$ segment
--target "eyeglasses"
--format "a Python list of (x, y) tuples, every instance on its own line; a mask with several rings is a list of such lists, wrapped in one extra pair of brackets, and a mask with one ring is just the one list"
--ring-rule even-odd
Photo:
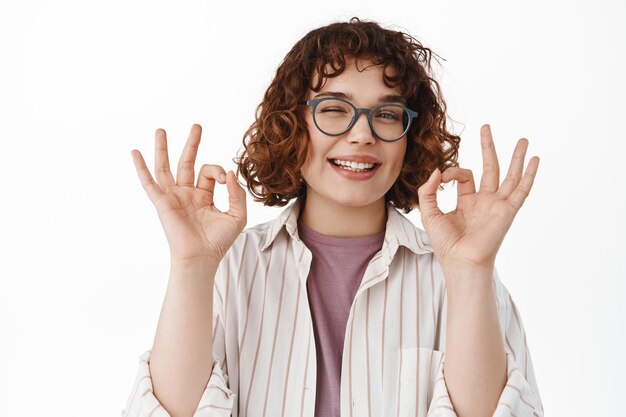
[(350, 130), (355, 124), (361, 113), (366, 113), (371, 131), (376, 138), (388, 142), (393, 142), (402, 138), (408, 131), (414, 118), (419, 114), (401, 104), (383, 104), (371, 109), (355, 107), (351, 102), (340, 98), (324, 97), (299, 102), (312, 107), (313, 120), (317, 128), (323, 133), (330, 136), (338, 136)]

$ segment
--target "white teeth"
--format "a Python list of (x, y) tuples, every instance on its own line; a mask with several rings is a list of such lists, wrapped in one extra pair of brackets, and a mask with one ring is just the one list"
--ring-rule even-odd
[(353, 169), (361, 169), (361, 170), (374, 168), (375, 164), (371, 163), (364, 163), (362, 162), (358, 163), (353, 161), (335, 160), (331, 160), (334, 164), (343, 166), (350, 167)]
[(354, 172), (361, 172), (370, 171), (376, 165), (371, 163), (358, 163), (351, 161), (331, 160), (331, 162), (340, 167), (347, 170)]

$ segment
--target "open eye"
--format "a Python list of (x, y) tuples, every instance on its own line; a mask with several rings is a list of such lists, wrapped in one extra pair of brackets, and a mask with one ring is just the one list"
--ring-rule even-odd
[(394, 124), (398, 123), (403, 120), (404, 114), (404, 107), (397, 105), (383, 105), (375, 109), (374, 115), (375, 121), (382, 123), (389, 124)]
[(377, 119), (378, 118), (380, 118), (394, 120), (399, 120), (399, 116), (395, 113), (390, 111), (381, 111), (376, 114)]

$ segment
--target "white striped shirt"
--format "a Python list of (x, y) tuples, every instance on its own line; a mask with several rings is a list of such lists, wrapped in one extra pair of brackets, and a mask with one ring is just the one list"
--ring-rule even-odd
[[(276, 219), (243, 230), (219, 264), (215, 279), (213, 310), (213, 369), (193, 417), (227, 416), (240, 417), (314, 417), (316, 388), (316, 351), (312, 318), (309, 307), (306, 283), (312, 258), (311, 252), (298, 237), (297, 222), (301, 201), (297, 199), (283, 210)], [(446, 331), (446, 289), (442, 269), (432, 250), (427, 234), (388, 203), (384, 242), (380, 251), (374, 255), (368, 265), (351, 307), (347, 322), (342, 359), (340, 402), (342, 417), (386, 417), (391, 416), (456, 417), (444, 379), (444, 366)], [(508, 291), (495, 270), (493, 280), (496, 290), (498, 314), (504, 340), (507, 362), (507, 381), (493, 417), (543, 417), (544, 412), (520, 315)], [(139, 369), (125, 408), (122, 417), (170, 416), (154, 395), (148, 365), (151, 349), (139, 356)]]

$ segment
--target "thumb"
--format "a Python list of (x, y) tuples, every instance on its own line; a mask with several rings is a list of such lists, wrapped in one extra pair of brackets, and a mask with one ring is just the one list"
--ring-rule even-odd
[(226, 176), (226, 183), (229, 196), (229, 209), (226, 213), (241, 220), (245, 223), (247, 218), (246, 193), (237, 181), (236, 176), (232, 170), (229, 170)]
[(419, 208), (421, 214), (422, 222), (426, 223), (432, 218), (444, 214), (439, 208), (437, 204), (437, 192), (439, 185), (441, 182), (441, 173), (437, 167), (426, 182), (418, 188)]

